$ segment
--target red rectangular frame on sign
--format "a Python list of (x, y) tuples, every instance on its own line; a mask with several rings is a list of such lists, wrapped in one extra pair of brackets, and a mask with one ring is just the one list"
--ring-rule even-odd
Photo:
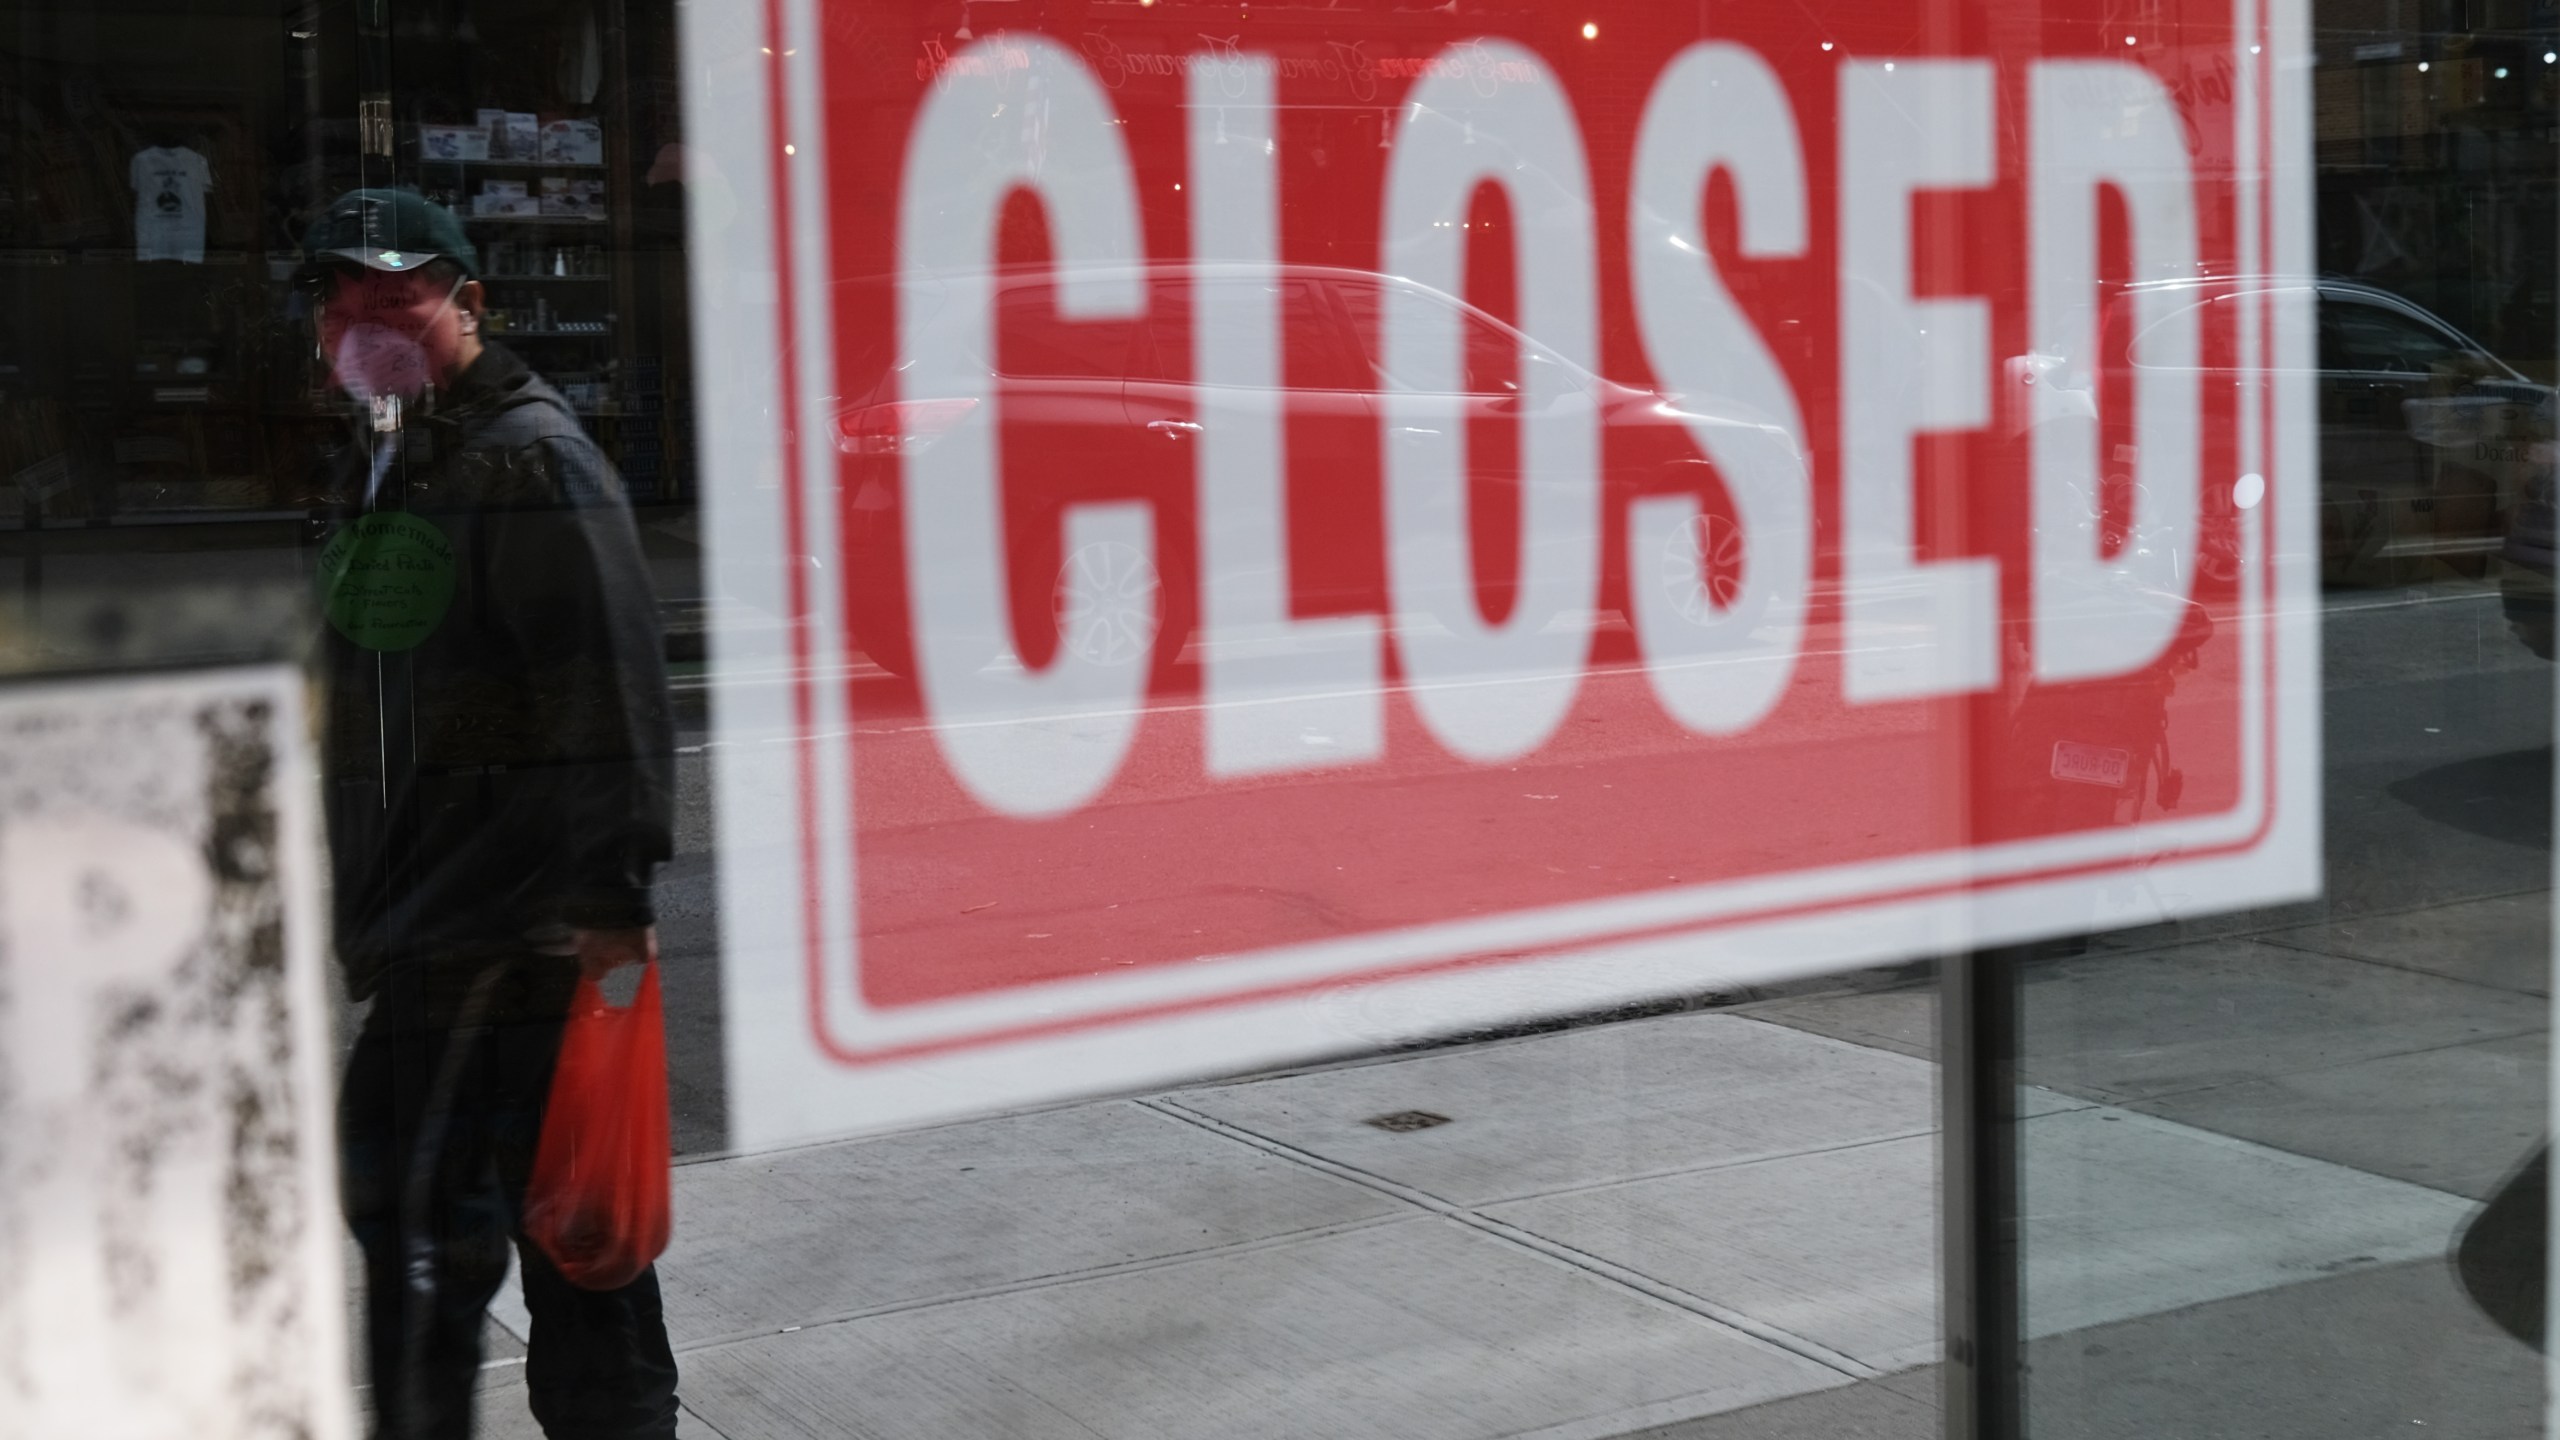
[[(1712, 33), (1633, 3), (1389, 14), (1085, 4), (969, 36), (770, 0), (756, 58), (736, 57), (707, 149), (748, 216), (694, 242), (697, 268), (772, 272), (705, 340), (768, 424), (714, 423), (713, 576), (784, 622), (715, 653), (734, 1101), (746, 1140), (848, 1131), (1764, 976), (2296, 897), (2317, 887), (2310, 426), (2283, 357), (2308, 353), (2307, 187), (2299, 13), (2192, 5), (2141, 30), (1966, 7), (1933, 28), (1881, 6), (1720, 15)], [(1775, 81), (1797, 149), (1800, 231), (1774, 254), (1733, 171), (1714, 169), (1684, 220), (1798, 413), (1810, 522), (1784, 680), (1748, 724), (1702, 730), (1639, 612), (1645, 587), (1693, 586), (1711, 624), (1735, 584), (1708, 554), (1738, 531), (1744, 577), (1761, 555), (1711, 438), (1739, 415), (1655, 372), (1676, 341), (1638, 300), (1633, 248), (1654, 239), (1632, 170), (1649, 109), (1702, 44)], [(1907, 576), (1984, 561), (1998, 654), (1987, 677), (1892, 692), (1898, 631), (1850, 613), (1868, 585), (1847, 433), (1906, 394), (1849, 403), (1845, 311), (1875, 307), (1849, 241), (1845, 87), (1897, 94), (1893, 65), (1938, 81), (1981, 82), (1994, 161), (1987, 183), (1911, 186), (1906, 307), (1979, 306), (1975, 423), (1911, 426)], [(2058, 682), (2035, 493), (2043, 396), (2070, 367), (2038, 352), (2029, 227), (2041, 96), (2132, 66), (2169, 98), (2193, 181), (2191, 266), (2162, 285), (2151, 189), (2100, 187), (2089, 337), (2094, 559), (2176, 576), (2177, 620), (2134, 669)], [(1375, 681), (1342, 734), (1306, 729), (1307, 756), (1224, 762), (1212, 731), (1254, 649), (1202, 615), (1217, 569), (1206, 424), (1277, 435), (1281, 591), (1294, 633), (1373, 639)], [(1515, 145), (1448, 219), (1451, 284), (1418, 300), (1387, 214), (1404, 127), (1447, 122), (1460, 145), (1512, 146), (1504, 116), (1562, 111), (1572, 150)], [(1459, 426), (1472, 616), (1415, 608), (1400, 492), (1443, 436), (1426, 412)], [(2184, 529), (2152, 521), (2145, 336), (2178, 310), (2193, 310), (2195, 507)], [(1276, 201), (1257, 269), (1193, 253), (1210, 147), (1259, 141)], [(1200, 372), (1199, 306), (1250, 281), (1280, 319), (1266, 401)], [(901, 248), (976, 178), (917, 131), (967, 100), (1026, 183), (986, 183), (947, 258)], [(1456, 317), (1454, 399), (1400, 375), (1391, 319), (1439, 304)], [(1108, 731), (1109, 764), (1063, 789), (1093, 742), (1007, 789), (1007, 725)], [(1111, 586), (1146, 596), (1158, 643), (1115, 680), (1081, 596)], [(1432, 655), (1502, 629), (1575, 665), (1450, 679)], [(1028, 696), (1080, 664), (1121, 700), (1034, 717), (967, 712), (972, 694)], [(973, 445), (992, 500), (978, 512), (916, 487)], [(1078, 516), (1144, 515), (1153, 546), (1079, 541)], [(1695, 553), (1652, 545), (1640, 517), (1691, 500)], [(1572, 510), (1554, 436), (1589, 434), (1596, 457)], [(1491, 745), (1467, 709), (1550, 710)], [(1091, 260), (1118, 184), (1131, 222), (1110, 264)], [(994, 613), (981, 666), (945, 620)], [(965, 596), (977, 544), (997, 556), (994, 601)], [(982, 367), (975, 391), (919, 380), (937, 364)], [(1058, 189), (1100, 154), (1121, 178)], [(1071, 134), (1075, 115), (1111, 128), (1099, 149)]]

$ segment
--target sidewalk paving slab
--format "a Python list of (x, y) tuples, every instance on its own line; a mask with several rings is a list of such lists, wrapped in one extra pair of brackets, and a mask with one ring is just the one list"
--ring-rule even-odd
[[(2045, 1440), (2157, 1440), (2164, 1436), (2245, 1436), (2258, 1440), (2396, 1440), (2419, 1434), (2459, 1435), (2469, 1440), (2543, 1440), (2540, 1366), (2532, 1352), (2495, 1330), (2471, 1308), (2439, 1261), (2415, 1261), (2047, 1337), (2028, 1346), (2030, 1432)], [(1931, 1368), (1639, 1432), (1623, 1440), (1936, 1440), (1938, 1413)]]
[(2408, 1440), (2412, 1437), (2459, 1436), (2466, 1440), (2544, 1440), (2542, 1363), (2536, 1353), (2497, 1330), (2468, 1303), (2440, 1257), (2304, 1283), (2051, 1337), (2027, 1347), (2029, 1432), (2040, 1440), (2161, 1440), (2165, 1437), (2246, 1437), (2250, 1440)]
[[(1404, 1440), (1600, 1440), (1641, 1431), (1668, 1440), (1875, 1434), (1935, 1417), (1934, 1066), (1882, 1041), (1925, 1034), (1928, 993), (1889, 991), (1640, 1020), (1391, 1059), (679, 1167), (677, 1244), (662, 1264), (695, 1440), (806, 1436), (1131, 1440), (1379, 1435)], [(2240, 940), (2167, 954), (2085, 957), (2035, 968), (2036, 1066), (2097, 1095), (2141, 1095), (2148, 1113), (2040, 1090), (2025, 1134), (2033, 1331), (2176, 1322), (2440, 1261), (2470, 1204), (2408, 1178), (2468, 1186), (2530, 1105), (2512, 1082), (2539, 1076), (2539, 1004), (2453, 979)], [(2419, 1099), (2392, 1111), (2393, 1090), (2465, 1083), (2506, 1097), (2454, 1126)], [(2354, 1152), (2360, 1131), (2420, 1129), (2460, 1133), (2421, 1145), (2386, 1155)], [(1449, 1122), (1399, 1133), (1363, 1122), (1411, 1109)], [(521, 1384), (494, 1371), (490, 1412), (521, 1408)], [(492, 1422), (495, 1440), (533, 1434), (519, 1414)]]
[[(1275, 1141), (1460, 1204), (1477, 1204), (1692, 1168), (1928, 1132), (1935, 1127), (1933, 1068), (1906, 1057), (1731, 1015), (1687, 1013), (1418, 1056), (1408, 1060), (1178, 1092), (1180, 1104)], [(1447, 1125), (1399, 1134), (1363, 1123), (1372, 1117), (1415, 1109), (1449, 1118)]]
[(2029, 1258), (2025, 1301), (2027, 1334), (2047, 1335), (2301, 1283), (2362, 1268), (2441, 1257), (2474, 1207), (2457, 1196), (2112, 1107), (2048, 1115), (2026, 1123), (2022, 1148), (2024, 1245)]
[(2382, 963), (2537, 996), (2548, 996), (2551, 973), (2551, 896), (2546, 889), (2392, 914), (2355, 918), (2273, 932), (2260, 938), (2282, 945)]
[(1934, 1136), (1921, 1136), (1650, 1179), (1487, 1207), (1489, 1213), (1520, 1228), (1626, 1267), (1888, 1372), (1927, 1363), (1939, 1354)]
[(1917, 1399), (1883, 1380), (1866, 1382), (1648, 1429), (1625, 1436), (1621, 1440), (1937, 1440), (1942, 1426), (1933, 1400)]
[(2179, 1094), (2130, 1106), (2134, 1110), (2483, 1201), (2546, 1136), (2548, 1035), (2536, 1033), (2390, 1056)]
[(676, 1172), (674, 1241), (662, 1264), (670, 1329), (678, 1346), (1097, 1268), (1169, 1257), (1382, 1218), (1404, 1208), (1368, 1190), (1228, 1141), (1126, 1102), (1102, 1102), (853, 1142), (682, 1166)]
[(1935, 1060), (1937, 1045), (1937, 993), (1934, 984), (1793, 998), (1737, 1007), (1734, 1014), (1929, 1061)]
[(1534, 1432), (1599, 1440), (1634, 1427), (1623, 1418), (1676, 1399), (1704, 1413), (1847, 1383), (1848, 1376), (1463, 1226), (1426, 1216), (1397, 1224), (817, 1328), (686, 1356), (688, 1403), (728, 1436), (820, 1439), (962, 1436), (1131, 1440), (1303, 1440), (1312, 1436), (1393, 1436), (1400, 1440), (1469, 1440)]
[[(2035, 1273), (2029, 1299), (2030, 1331), (2040, 1334), (2294, 1283), (2339, 1269), (2439, 1254), (2470, 1206), (2433, 1191), (2107, 1107), (2039, 1114), (2026, 1123), (2027, 1242), (2055, 1260)], [(1885, 1373), (1933, 1361), (1939, 1348), (1933, 1137), (1917, 1137), (1663, 1177), (1489, 1207), (1492, 1216), (1838, 1351)]]
[(2036, 964), (2027, 970), (2024, 1004), (2026, 1082), (2093, 1098), (2128, 1102), (2425, 1049), (2501, 1038), (2544, 1028), (2545, 1008), (2520, 996), (2463, 982), (2249, 941), (2210, 941), (2173, 950), (2138, 954), (2096, 954)]

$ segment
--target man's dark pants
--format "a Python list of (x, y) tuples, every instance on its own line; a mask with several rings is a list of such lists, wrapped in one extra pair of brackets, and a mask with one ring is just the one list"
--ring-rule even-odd
[(654, 1269), (618, 1291), (592, 1292), (570, 1286), (521, 1231), (520, 1207), (538, 1138), (577, 966), (567, 958), (527, 956), (472, 965), (394, 966), (378, 989), (349, 1063), (341, 1104), (346, 1212), (363, 1251), (369, 1302), (366, 1339), (381, 1440), (468, 1440), (486, 1308), (504, 1279), (508, 1246), (515, 1248), (532, 1323), (526, 1371), (531, 1410), (551, 1440), (667, 1440), (675, 1434), (676, 1378)]

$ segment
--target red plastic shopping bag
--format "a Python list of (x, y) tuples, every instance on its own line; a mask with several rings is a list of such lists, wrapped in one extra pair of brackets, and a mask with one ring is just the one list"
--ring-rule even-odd
[(657, 966), (648, 965), (632, 1005), (618, 1009), (606, 1003), (594, 978), (581, 978), (572, 1001), (524, 1205), (524, 1230), (571, 1283), (593, 1291), (617, 1288), (634, 1280), (665, 1249), (671, 1230), (671, 1149), (664, 1038)]

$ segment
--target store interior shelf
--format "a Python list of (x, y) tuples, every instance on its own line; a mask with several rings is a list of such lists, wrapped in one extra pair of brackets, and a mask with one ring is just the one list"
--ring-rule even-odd
[(422, 156), (419, 163), (423, 166), (451, 167), (473, 169), (537, 170), (599, 172), (607, 168), (603, 163), (528, 159), (471, 159)]

